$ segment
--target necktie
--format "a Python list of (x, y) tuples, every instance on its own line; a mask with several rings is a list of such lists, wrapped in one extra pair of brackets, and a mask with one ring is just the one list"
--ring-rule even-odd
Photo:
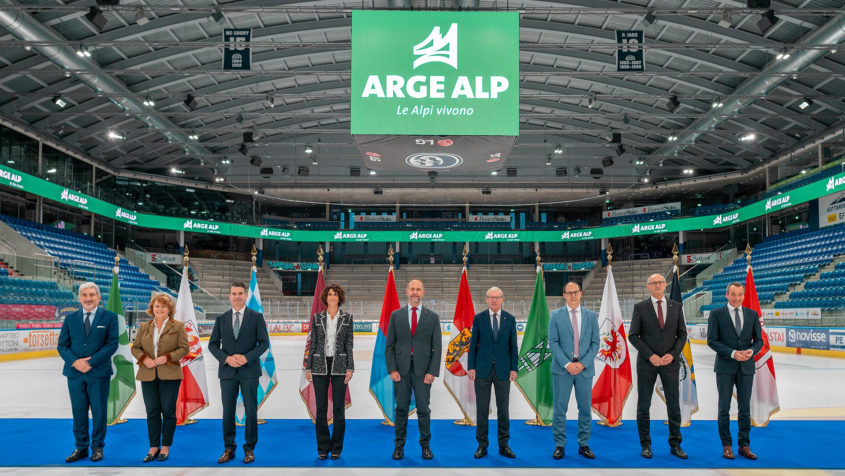
[(235, 322), (234, 320), (233, 330), (235, 339), (237, 339), (239, 335), (240, 321), (239, 316), (240, 318), (240, 314), (239, 312), (235, 312)]
[(411, 330), (412, 336), (415, 335), (415, 331), (416, 331), (418, 319), (417, 314), (417, 308), (413, 306), (412, 311), (412, 315)]
[(580, 337), (578, 330), (578, 321), (577, 312), (575, 309), (571, 309), (571, 319), (574, 339), (573, 340), (573, 355), (578, 357), (579, 353)]
[(659, 322), (661, 329), (664, 329), (665, 324), (662, 306), (662, 300), (658, 300), (657, 303), (657, 313)]
[(86, 312), (85, 315), (84, 326), (84, 330), (87, 337), (88, 334), (89, 336), (91, 323), (90, 318), (91, 312)]
[(498, 322), (498, 315), (494, 312), (492, 319), (492, 328), (494, 337), (494, 341), (498, 340), (497, 339), (499, 327)]
[(735, 308), (735, 325), (738, 335), (741, 331), (741, 319), (738, 307), (736, 310)]

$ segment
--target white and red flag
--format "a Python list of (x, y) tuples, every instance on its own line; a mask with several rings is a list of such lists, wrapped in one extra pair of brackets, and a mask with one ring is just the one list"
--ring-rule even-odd
[(779, 402), (773, 358), (754, 282), (752, 268), (749, 263), (747, 270), (745, 286), (745, 293), (742, 306), (753, 310), (757, 312), (760, 322), (763, 340), (763, 347), (754, 357), (756, 369), (753, 382), (750, 408), (751, 414), (751, 422), (753, 426), (762, 427), (767, 425), (771, 416), (779, 410)]
[(206, 379), (202, 347), (200, 341), (199, 329), (197, 325), (186, 265), (183, 272), (173, 318), (184, 323), (188, 338), (189, 346), (189, 353), (180, 360), (183, 373), (183, 379), (178, 393), (176, 410), (177, 424), (183, 424), (195, 414), (209, 405), (209, 394)]
[(474, 425), (476, 418), (476, 397), (474, 387), (474, 382), (469, 379), (467, 371), (468, 361), (468, 353), (471, 337), (472, 326), (475, 313), (467, 278), (467, 269), (464, 265), (462, 272), (459, 287), (459, 291), (445, 361), (446, 372), (444, 378), (444, 383), (447, 389), (456, 401), (463, 414), (465, 419), (469, 419)]

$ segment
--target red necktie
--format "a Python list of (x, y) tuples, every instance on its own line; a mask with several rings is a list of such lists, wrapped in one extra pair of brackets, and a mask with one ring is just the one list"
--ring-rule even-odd
[(662, 300), (658, 300), (657, 303), (657, 313), (659, 322), (661, 329), (664, 329), (665, 324), (664, 319), (662, 307)]
[(415, 333), (417, 326), (417, 319), (418, 321), (417, 314), (417, 308), (413, 306), (412, 311), (412, 315), (411, 330), (412, 336), (416, 334)]

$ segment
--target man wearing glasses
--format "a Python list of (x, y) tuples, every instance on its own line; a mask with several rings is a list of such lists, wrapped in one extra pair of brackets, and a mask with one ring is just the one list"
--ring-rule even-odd
[(571, 281), (565, 285), (563, 295), (567, 305), (553, 311), (550, 315), (548, 332), (550, 349), (553, 357), (552, 367), (554, 404), (553, 409), (553, 437), (556, 446), (552, 456), (555, 460), (564, 458), (566, 439), (566, 414), (571, 393), (574, 387), (578, 411), (578, 426), (577, 441), (579, 448), (578, 453), (589, 460), (595, 457), (588, 445), (591, 433), (591, 398), (593, 377), (595, 372), (594, 362), (599, 349), (599, 329), (596, 313), (580, 305), (582, 292), (579, 284)]
[(682, 311), (682, 304), (666, 298), (664, 294), (667, 283), (661, 274), (657, 273), (648, 277), (647, 288), (652, 296), (635, 305), (629, 332), (629, 341), (638, 350), (637, 367), (638, 386), (637, 423), (643, 458), (652, 458), (650, 431), (650, 408), (654, 386), (658, 375), (661, 379), (667, 408), (671, 454), (686, 460), (688, 455), (681, 449), (679, 390), (679, 366), (678, 357), (687, 339), (687, 330)]
[(474, 381), (476, 397), (476, 436), (478, 447), (474, 455), (476, 459), (484, 457), (487, 453), (488, 442), (488, 418), (491, 393), (491, 385), (495, 388), (498, 430), (497, 435), (499, 454), (509, 458), (516, 458), (508, 444), (509, 438), (509, 401), (510, 383), (517, 378), (518, 348), (515, 317), (502, 309), (503, 301), (503, 291), (497, 287), (491, 287), (486, 294), (488, 309), (474, 316), (468, 353), (468, 378)]

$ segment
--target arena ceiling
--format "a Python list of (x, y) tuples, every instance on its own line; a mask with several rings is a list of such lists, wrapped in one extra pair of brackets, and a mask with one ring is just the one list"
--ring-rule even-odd
[[(505, 167), (516, 168), (515, 175), (440, 175), (430, 198), (459, 202), (482, 199), (485, 186), (499, 199), (512, 202), (584, 200), (605, 189), (656, 199), (668, 193), (706, 192), (730, 183), (764, 183), (767, 167), (771, 183), (778, 178), (777, 167), (799, 168), (818, 164), (818, 143), (841, 144), (845, 115), (845, 50), (845, 10), (842, 0), (773, 1), (768, 9), (749, 9), (744, 1), (678, 0), (611, 1), (591, 0), (499, 2), (441, 1), (300, 2), (265, 0), (223, 2), (122, 0), (117, 6), (99, 6), (101, 17), (91, 14), (92, 1), (36, 1), (0, 0), (0, 119), (66, 148), (111, 171), (129, 175), (156, 174), (175, 180), (198, 180), (213, 188), (293, 198), (306, 196), (315, 201), (416, 201), (431, 186), (430, 177), (418, 172), (384, 172), (369, 176), (350, 132), (350, 28), (354, 9), (510, 10), (520, 12), (520, 134)], [(253, 28), (252, 71), (221, 71), (223, 28)], [(617, 73), (615, 30), (644, 29), (646, 71)], [(274, 173), (267, 178), (249, 161), (254, 155)], [(617, 152), (610, 135), (620, 133), (625, 152)], [(254, 140), (242, 153), (243, 132), (253, 132)], [(371, 192), (377, 184), (386, 192), (374, 198)], [(352, 177), (354, 167), (365, 172)], [(614, 165), (601, 165), (608, 156)]]

